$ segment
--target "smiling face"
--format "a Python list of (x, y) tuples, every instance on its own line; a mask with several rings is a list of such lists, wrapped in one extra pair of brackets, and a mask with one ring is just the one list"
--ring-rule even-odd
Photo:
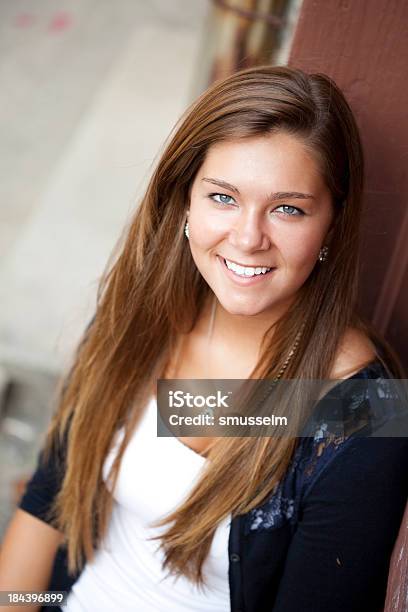
[(284, 132), (277, 132), (269, 135), (221, 142), (211, 146), (192, 184), (188, 215), (190, 248), (195, 264), (225, 310), (236, 315), (279, 314), (290, 305), (316, 265), (320, 249), (324, 243), (334, 215), (331, 197), (314, 158), (300, 139)]

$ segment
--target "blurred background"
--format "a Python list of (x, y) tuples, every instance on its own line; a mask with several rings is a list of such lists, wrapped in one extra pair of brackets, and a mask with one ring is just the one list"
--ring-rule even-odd
[(183, 111), (211, 82), (241, 68), (264, 63), (289, 65), (331, 75), (344, 91), (356, 115), (363, 138), (367, 164), (367, 176), (361, 278), (361, 308), (392, 343), (403, 362), (408, 367), (407, 281), (408, 233), (406, 156), (408, 103), (406, 79), (408, 3), (401, 0), (151, 0), (2, 0), (0, 7), (0, 174), (0, 536), (33, 468), (53, 407), (52, 399), (58, 377), (68, 366), (75, 347), (94, 310), (97, 286), (109, 256), (139, 200), (169, 132)]

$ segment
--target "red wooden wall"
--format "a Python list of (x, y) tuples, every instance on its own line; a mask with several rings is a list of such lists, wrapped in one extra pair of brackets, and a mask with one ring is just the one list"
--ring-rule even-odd
[(288, 64), (309, 71), (320, 71), (331, 75), (345, 93), (355, 113), (361, 130), (366, 159), (366, 179), (361, 294), (363, 311), (389, 339), (408, 369), (408, 183), (406, 170), (408, 157), (408, 123), (407, 119), (408, 97), (407, 65), (408, 55), (408, 2), (404, 0), (304, 0), (292, 44)]

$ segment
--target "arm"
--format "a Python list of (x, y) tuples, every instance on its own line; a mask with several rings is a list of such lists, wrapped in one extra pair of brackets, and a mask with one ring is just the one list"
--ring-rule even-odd
[[(0, 590), (47, 590), (55, 557), (58, 547), (63, 542), (63, 535), (50, 525), (21, 509), (17, 508), (7, 529), (0, 552)], [(39, 611), (41, 605), (20, 607), (14, 606), (1, 608), (6, 611), (14, 612), (31, 610)]]
[[(63, 442), (55, 445), (48, 460), (44, 461), (43, 452), (40, 453), (36, 470), (28, 483), (24, 494), (6, 532), (0, 554), (0, 589), (41, 590), (69, 590), (79, 574), (74, 575), (68, 574), (65, 550), (59, 547), (63, 540), (62, 534), (54, 528), (52, 519), (49, 515), (49, 511), (62, 483), (64, 477), (67, 437), (67, 431)], [(86, 328), (82, 339), (77, 350), (77, 358), (95, 319), (95, 314)], [(64, 385), (63, 393), (67, 389), (74, 365)], [(39, 607), (24, 606), (21, 610), (39, 610)], [(17, 612), (21, 609), (13, 606), (10, 610)]]
[[(48, 514), (54, 500), (61, 486), (64, 473), (65, 440), (62, 445), (56, 445), (46, 462), (42, 451), (39, 456), (36, 469), (26, 486), (26, 489), (5, 534), (0, 555), (0, 590), (49, 590), (54, 561), (62, 556), (57, 554), (59, 545), (63, 543), (63, 535), (57, 530)], [(39, 610), (41, 607), (29, 606), (29, 610)], [(13, 606), (10, 611), (20, 609)], [(59, 566), (53, 569), (61, 571)], [(22, 610), (28, 610), (26, 605)]]
[(347, 441), (307, 490), (301, 504), (298, 524), (290, 545), (273, 612), (360, 612), (366, 610), (377, 612), (383, 611), (390, 558), (402, 518), (408, 494), (408, 438), (366, 438), (360, 437)]

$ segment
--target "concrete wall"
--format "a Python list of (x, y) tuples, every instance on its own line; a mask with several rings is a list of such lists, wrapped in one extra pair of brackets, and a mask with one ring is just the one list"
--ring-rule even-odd
[(0, 5), (0, 87), (7, 99), (0, 109), (0, 126), (5, 137), (0, 141), (2, 175), (0, 179), (0, 360), (58, 371), (66, 362), (94, 308), (97, 284), (109, 255), (143, 191), (157, 154), (174, 123), (190, 101), (196, 77), (195, 70), (202, 47), (202, 30), (208, 6), (203, 0), (123, 0), (114, 3), (109, 0), (70, 0), (64, 10), (52, 0), (13, 0)]

